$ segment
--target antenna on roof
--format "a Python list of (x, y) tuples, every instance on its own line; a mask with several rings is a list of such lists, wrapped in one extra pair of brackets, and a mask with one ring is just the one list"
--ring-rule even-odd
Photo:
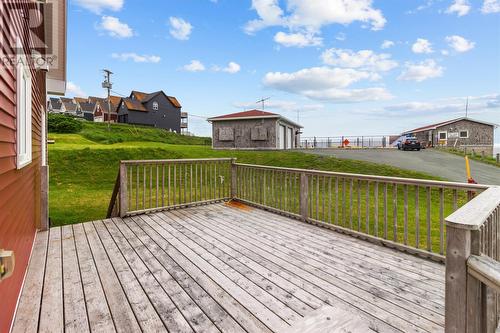
[(260, 100), (256, 101), (256, 103), (262, 103), (262, 110), (265, 110), (265, 102), (270, 99), (272, 98), (270, 97), (266, 97), (268, 98), (263, 98)]
[(467, 119), (468, 115), (468, 111), (469, 99), (467, 96), (466, 103), (465, 116)]

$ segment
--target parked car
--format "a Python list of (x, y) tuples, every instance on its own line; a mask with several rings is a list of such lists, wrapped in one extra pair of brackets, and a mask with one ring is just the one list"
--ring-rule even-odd
[(398, 141), (397, 146), (399, 150), (404, 150), (402, 151), (411, 150), (415, 150), (420, 151), (422, 148), (422, 146), (420, 142), (415, 138), (408, 137), (403, 141)]

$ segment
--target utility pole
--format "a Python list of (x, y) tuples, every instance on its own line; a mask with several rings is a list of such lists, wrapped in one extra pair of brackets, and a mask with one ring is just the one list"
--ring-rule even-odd
[(104, 69), (105, 77), (105, 79), (101, 86), (106, 89), (107, 89), (107, 93), (108, 113), (108, 130), (110, 130), (111, 116), (111, 110), (110, 93), (112, 88), (112, 84), (110, 80), (111, 73), (112, 74), (113, 74), (110, 70), (106, 69)]
[(465, 116), (467, 119), (468, 115), (468, 109), (469, 103), (469, 99), (467, 96), (466, 105)]

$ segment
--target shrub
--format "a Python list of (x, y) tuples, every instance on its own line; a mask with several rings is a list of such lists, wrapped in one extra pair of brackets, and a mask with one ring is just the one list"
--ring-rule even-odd
[(54, 133), (77, 133), (81, 131), (83, 127), (82, 121), (80, 121), (69, 116), (58, 114), (48, 114), (48, 131)]

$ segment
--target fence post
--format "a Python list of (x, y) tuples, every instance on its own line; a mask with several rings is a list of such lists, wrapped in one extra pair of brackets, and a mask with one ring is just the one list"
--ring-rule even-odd
[(119, 199), (120, 217), (125, 217), (128, 211), (128, 203), (127, 196), (128, 198), (127, 176), (127, 166), (122, 161), (120, 164), (120, 180)]
[(445, 302), (445, 333), (467, 333), (467, 292), (468, 288), (467, 277), (467, 260), (471, 254), (471, 231), (467, 229), (458, 228), (447, 223), (447, 229), (446, 240), (447, 244), (446, 257)]
[(499, 163), (500, 163), (500, 153), (497, 153), (496, 156), (496, 162)]
[(237, 195), (237, 171), (236, 158), (233, 158), (231, 161), (231, 197), (232, 199), (236, 199)]
[(302, 217), (304, 221), (308, 219), (308, 204), (309, 190), (308, 175), (305, 173), (301, 173), (300, 176), (300, 196), (299, 200), (300, 206), (300, 214)]
[[(475, 333), (486, 332), (486, 287), (477, 279), (469, 275), (467, 277), (467, 333)], [(480, 248), (481, 244), (480, 237), (480, 230), (471, 230), (471, 255), (480, 255)]]

